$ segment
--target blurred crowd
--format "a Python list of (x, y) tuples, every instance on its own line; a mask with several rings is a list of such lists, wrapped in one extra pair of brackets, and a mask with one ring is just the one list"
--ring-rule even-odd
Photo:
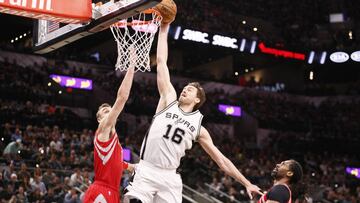
[[(214, 0), (210, 1), (190, 0), (183, 0), (178, 2), (178, 15), (175, 23), (206, 32), (217, 33), (230, 34), (234, 36), (251, 36), (256, 37), (271, 43), (284, 43), (288, 47), (302, 50), (306, 47), (314, 49), (355, 46), (356, 42), (348, 39), (348, 33), (344, 30), (332, 30), (332, 43), (328, 44), (324, 44), (318, 43), (317, 36), (321, 26), (329, 23), (329, 14), (334, 13), (346, 13), (345, 17), (345, 21), (352, 21), (360, 19), (358, 11), (360, 4), (355, 5), (349, 2), (332, 2), (325, 4), (320, 0), (304, 0), (293, 2), (256, 0), (251, 2), (242, 0), (240, 1), (228, 1)], [(280, 33), (280, 40), (272, 37), (276, 34), (270, 35), (265, 32), (263, 34), (260, 26), (258, 32), (253, 32), (253, 27), (259, 27), (254, 21), (243, 24), (242, 21), (248, 19), (256, 18), (265, 21), (274, 26)], [(197, 12), (193, 11), (195, 7)]]
[(92, 149), (93, 131), (85, 129), (80, 132), (64, 129), (60, 129), (55, 124), (54, 127), (30, 125), (26, 126), (14, 125), (6, 122), (1, 128), (1, 143), (0, 147), (3, 152), (3, 155), (0, 161), (0, 202), (7, 202), (80, 202), (83, 193), (91, 182), (92, 178)]

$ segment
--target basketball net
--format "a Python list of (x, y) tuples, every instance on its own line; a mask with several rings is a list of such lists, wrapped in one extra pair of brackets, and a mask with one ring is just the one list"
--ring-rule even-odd
[[(142, 71), (140, 72), (150, 71), (150, 59), (149, 54), (152, 44), (155, 35), (161, 23), (162, 17), (159, 12), (150, 9), (128, 19), (122, 20), (110, 26), (110, 28), (117, 43), (118, 51), (118, 56), (117, 61), (115, 66), (116, 70), (125, 71), (131, 66), (135, 66), (135, 71)], [(137, 57), (131, 56), (133, 51), (135, 51)]]

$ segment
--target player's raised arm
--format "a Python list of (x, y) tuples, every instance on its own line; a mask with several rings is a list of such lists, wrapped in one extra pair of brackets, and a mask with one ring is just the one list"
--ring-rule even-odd
[(165, 108), (168, 104), (176, 100), (177, 99), (176, 92), (170, 80), (170, 76), (167, 64), (168, 54), (168, 38), (169, 24), (162, 24), (159, 31), (157, 47), (157, 84), (160, 96), (160, 100), (157, 108), (156, 113), (160, 111)]
[(226, 174), (232, 177), (238, 182), (242, 184), (242, 185), (246, 187), (248, 195), (252, 200), (252, 193), (257, 193), (262, 195), (259, 188), (255, 185), (251, 184), (251, 182), (244, 177), (241, 173), (228, 158), (225, 157), (215, 145), (214, 145), (209, 133), (208, 132), (204, 127), (201, 127), (199, 138), (199, 142), (202, 147), (207, 153), (217, 164)]
[(128, 99), (132, 85), (134, 73), (134, 66), (130, 66), (118, 90), (116, 100), (110, 111), (108, 115), (104, 120), (100, 122), (99, 128), (100, 132), (98, 138), (102, 141), (107, 140), (111, 131), (111, 130), (114, 126), (117, 120), (117, 118), (123, 109), (125, 105), (125, 104)]

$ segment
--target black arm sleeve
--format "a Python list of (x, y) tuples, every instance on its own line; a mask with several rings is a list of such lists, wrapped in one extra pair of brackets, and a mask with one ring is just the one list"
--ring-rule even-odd
[(267, 194), (267, 200), (271, 200), (276, 201), (280, 203), (288, 203), (290, 199), (290, 192), (286, 186), (282, 185), (275, 185), (277, 186), (272, 187), (268, 193)]

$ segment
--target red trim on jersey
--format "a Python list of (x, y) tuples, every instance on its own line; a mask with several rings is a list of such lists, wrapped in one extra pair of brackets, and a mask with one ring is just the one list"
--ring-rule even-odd
[[(99, 140), (97, 134), (94, 140), (94, 148), (97, 153), (103, 164), (104, 165), (108, 162), (112, 155), (115, 149), (117, 143), (118, 144), (119, 142), (117, 136), (115, 136), (116, 134), (116, 130), (113, 134), (113, 135), (108, 141), (104, 142), (103, 142)], [(120, 147), (121, 149), (121, 146)]]
[(127, 162), (123, 162), (123, 169), (128, 169), (129, 164)]

